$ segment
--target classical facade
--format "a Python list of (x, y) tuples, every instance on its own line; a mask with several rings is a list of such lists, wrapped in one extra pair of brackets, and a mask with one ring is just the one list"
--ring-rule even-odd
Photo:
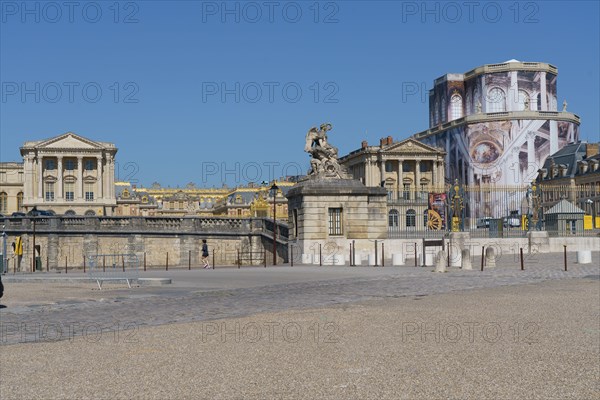
[(14, 212), (20, 212), (24, 211), (23, 202), (24, 197), (23, 188), (25, 178), (23, 170), (23, 164), (15, 162), (5, 162), (0, 164), (0, 214), (5, 215), (9, 215)]
[(392, 235), (394, 230), (422, 227), (427, 223), (427, 214), (430, 193), (442, 193), (446, 192), (445, 183), (444, 162), (446, 154), (443, 150), (430, 146), (411, 138), (396, 142), (389, 136), (380, 140), (379, 146), (370, 146), (364, 140), (360, 149), (353, 151), (340, 159), (340, 163), (345, 167), (353, 178), (359, 180), (368, 187), (384, 187), (387, 192), (388, 216), (388, 226)]
[(96, 215), (112, 215), (116, 206), (114, 183), (114, 162), (117, 149), (113, 143), (93, 141), (70, 132), (46, 140), (25, 142), (20, 151), (24, 161), (23, 170), (25, 177), (23, 184), (23, 210), (28, 211), (35, 207), (54, 211), (59, 214)]
[[(557, 152), (549, 156), (538, 174), (537, 180), (542, 188), (542, 206), (546, 211), (563, 200), (567, 200), (583, 211), (589, 216), (597, 217), (600, 210), (600, 160), (599, 143), (592, 143), (578, 142), (566, 146)], [(595, 227), (600, 227), (600, 221), (596, 221)], [(589, 228), (593, 225), (590, 218)]]
[[(524, 186), (533, 179), (549, 155), (578, 140), (580, 118), (567, 110), (567, 104), (565, 100), (560, 111), (557, 98), (557, 68), (551, 64), (510, 60), (504, 63), (485, 65), (463, 74), (448, 74), (436, 79), (429, 95), (430, 119), (430, 129), (413, 135), (418, 141), (446, 149), (446, 178), (450, 181), (458, 180), (466, 185), (475, 186), (490, 184)], [(497, 201), (492, 197), (488, 199), (474, 198), (470, 200), (469, 215), (487, 215), (500, 218), (506, 210), (496, 207)], [(521, 199), (514, 199), (515, 207)]]

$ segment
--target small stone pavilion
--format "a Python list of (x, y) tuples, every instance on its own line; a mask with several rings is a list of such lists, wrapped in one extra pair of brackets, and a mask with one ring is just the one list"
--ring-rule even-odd
[(386, 189), (381, 187), (368, 187), (359, 181), (352, 178), (338, 162), (338, 150), (328, 143), (327, 132), (332, 128), (330, 124), (322, 124), (319, 129), (312, 127), (306, 135), (305, 151), (311, 155), (311, 167), (306, 178), (293, 187), (287, 194), (290, 232), (289, 237), (294, 253), (300, 252), (304, 263), (318, 263), (320, 254), (324, 264), (342, 265), (350, 256), (350, 243), (354, 242), (356, 253), (374, 249), (375, 240), (387, 238), (387, 214)]

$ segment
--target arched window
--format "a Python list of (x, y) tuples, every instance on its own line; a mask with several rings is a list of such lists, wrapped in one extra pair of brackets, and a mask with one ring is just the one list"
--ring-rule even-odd
[(399, 212), (394, 209), (389, 211), (388, 218), (388, 226), (391, 228), (398, 228), (399, 224)]
[(487, 112), (491, 113), (496, 112), (503, 112), (506, 110), (505, 105), (505, 94), (503, 90), (497, 87), (489, 89), (487, 100)]
[(414, 209), (410, 209), (406, 211), (406, 227), (415, 227), (416, 225), (416, 213)]
[(0, 192), (0, 212), (5, 213), (7, 212), (7, 193), (3, 192)]
[(75, 216), (76, 214), (77, 213), (73, 210), (67, 210), (64, 215), (67, 216)]
[(441, 121), (439, 122), (443, 123), (447, 121), (447, 110), (446, 99), (444, 98), (442, 98), (441, 107)]
[(455, 94), (451, 96), (451, 120), (462, 118), (463, 114), (462, 96)]
[(84, 215), (87, 216), (95, 216), (96, 214), (93, 210), (89, 210), (87, 211), (86, 211)]
[(518, 93), (518, 100), (517, 98), (518, 105), (517, 110), (520, 111), (526, 111), (530, 110), (531, 105), (530, 104), (530, 98), (527, 92), (523, 90), (519, 90)]
[(23, 192), (19, 192), (17, 195), (17, 211), (22, 211), (23, 207), (23, 196), (24, 198)]

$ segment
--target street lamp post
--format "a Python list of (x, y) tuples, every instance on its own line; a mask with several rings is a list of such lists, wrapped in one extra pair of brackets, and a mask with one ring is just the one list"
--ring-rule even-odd
[(7, 246), (6, 237), (5, 226), (3, 223), (2, 230), (3, 248), (2, 257), (3, 261), (2, 266), (2, 271), (0, 271), (0, 273), (6, 273), (8, 272), (7, 259)]
[(276, 260), (277, 255), (276, 252), (276, 234), (277, 230), (276, 219), (276, 198), (278, 189), (279, 189), (275, 182), (274, 182), (270, 189), (272, 193), (273, 199), (273, 265), (277, 265), (277, 258)]
[(592, 214), (592, 228), (595, 229), (596, 229), (596, 216), (595, 207), (595, 203), (593, 200), (589, 199), (586, 201), (589, 205), (590, 203)]

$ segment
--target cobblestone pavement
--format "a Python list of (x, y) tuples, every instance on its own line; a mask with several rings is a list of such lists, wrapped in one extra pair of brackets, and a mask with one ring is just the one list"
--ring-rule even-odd
[[(445, 274), (432, 273), (432, 268), (398, 267), (374, 268), (322, 267), (302, 266), (291, 268), (249, 268), (243, 272), (247, 278), (240, 280), (240, 272), (233, 268), (211, 271), (168, 271), (175, 276), (187, 275), (187, 284), (112, 290), (105, 293), (97, 291), (90, 295), (70, 296), (55, 295), (52, 299), (10, 305), (0, 310), (0, 343), (4, 345), (16, 343), (59, 340), (100, 330), (110, 332), (117, 326), (135, 329), (142, 327), (194, 321), (202, 321), (294, 309), (313, 308), (378, 299), (428, 295), (456, 291), (535, 283), (554, 279), (585, 278), (598, 279), (600, 272), (599, 255), (596, 251), (593, 255), (594, 264), (577, 265), (573, 254), (569, 254), (569, 270), (564, 272), (562, 253), (539, 255), (527, 261), (526, 269), (521, 271), (517, 260), (512, 256), (503, 258), (496, 268), (479, 271), (478, 259), (474, 258), (474, 270), (470, 271), (452, 268)], [(166, 272), (153, 271), (144, 276), (169, 276)], [(16, 290), (23, 283), (11, 283)], [(339, 271), (341, 278), (336, 278), (335, 271)], [(4, 279), (10, 284), (10, 276)], [(203, 284), (194, 284), (195, 279)]]

